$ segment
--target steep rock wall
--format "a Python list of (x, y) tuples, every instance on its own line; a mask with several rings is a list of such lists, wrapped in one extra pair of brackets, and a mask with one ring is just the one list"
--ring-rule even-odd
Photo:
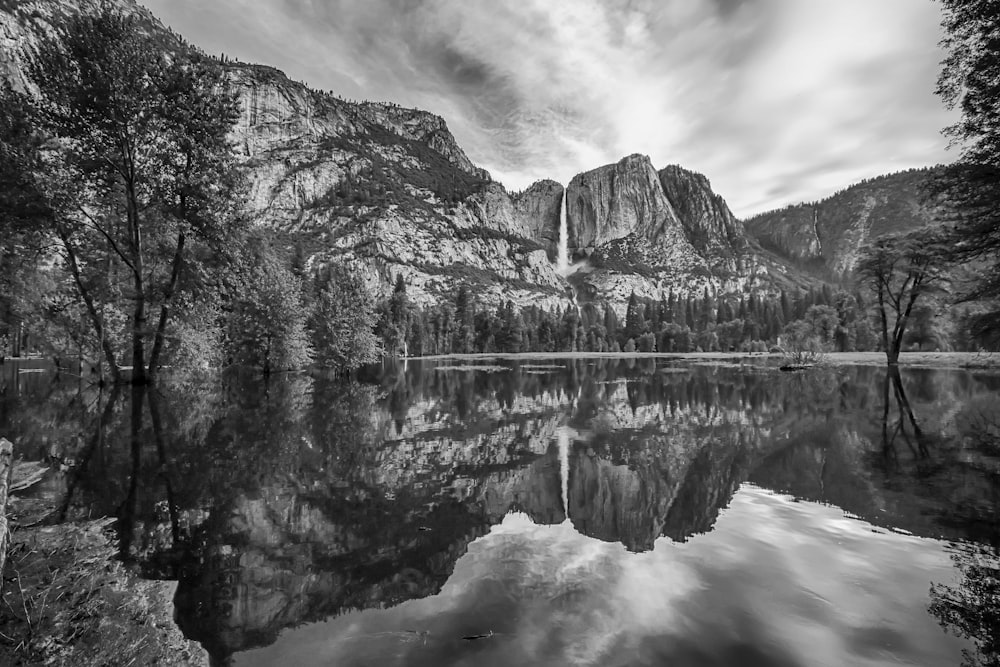
[(534, 183), (522, 192), (513, 194), (512, 198), (515, 214), (520, 222), (520, 228), (525, 236), (538, 242), (544, 247), (551, 261), (555, 261), (559, 240), (560, 214), (564, 189), (563, 185), (551, 180), (544, 180)]
[(742, 225), (732, 213), (724, 199), (713, 191), (708, 178), (701, 174), (687, 170), (677, 165), (671, 165), (657, 172), (665, 194), (675, 211), (686, 233), (687, 239), (699, 254), (706, 258), (714, 269), (736, 271), (739, 267), (739, 260), (748, 250), (748, 242)]

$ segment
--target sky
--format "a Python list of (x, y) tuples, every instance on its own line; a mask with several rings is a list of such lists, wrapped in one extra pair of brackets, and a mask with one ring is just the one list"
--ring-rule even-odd
[(940, 129), (957, 120), (933, 93), (941, 59), (940, 7), (934, 0), (324, 0), (140, 0), (165, 23), (208, 52), (276, 66), (292, 78), (351, 99), (388, 101), (441, 114), (469, 157), (512, 191), (545, 177), (566, 183), (576, 174), (636, 153), (648, 154), (658, 169), (673, 163), (705, 174), (739, 217), (793, 203), (818, 200), (862, 178), (954, 160)]

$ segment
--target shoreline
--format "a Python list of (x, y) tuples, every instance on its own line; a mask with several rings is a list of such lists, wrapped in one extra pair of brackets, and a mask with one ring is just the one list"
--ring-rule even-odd
[[(454, 360), (475, 361), (502, 360), (554, 360), (577, 359), (649, 359), (735, 362), (739, 360), (770, 362), (778, 363), (784, 359), (784, 355), (777, 353), (704, 352), (698, 353), (660, 353), (538, 352), (521, 353), (490, 353), (456, 354), (398, 357), (400, 361), (409, 362)], [(902, 352), (899, 358), (899, 368), (939, 368), (968, 370), (991, 369), (1000, 369), (1000, 353), (978, 352)], [(887, 366), (884, 352), (833, 352), (826, 354), (816, 366), (846, 366), (850, 365)]]

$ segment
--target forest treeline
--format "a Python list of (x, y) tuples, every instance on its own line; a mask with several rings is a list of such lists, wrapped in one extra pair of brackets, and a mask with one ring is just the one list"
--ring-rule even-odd
[[(671, 294), (659, 300), (630, 296), (623, 318), (608, 304), (589, 303), (547, 310), (533, 305), (521, 308), (508, 300), (494, 307), (479, 303), (466, 285), (458, 286), (453, 298), (429, 307), (409, 303), (405, 282), (400, 275), (391, 297), (378, 307), (378, 335), (386, 354), (411, 356), (477, 353), (563, 352), (650, 352), (673, 353), (735, 351), (739, 352), (792, 351), (870, 351), (883, 349), (872, 304), (860, 291), (851, 292), (829, 286), (791, 293), (712, 296), (706, 288), (700, 296)], [(914, 350), (978, 350), (963, 322), (940, 317), (932, 303), (914, 307), (903, 345)]]

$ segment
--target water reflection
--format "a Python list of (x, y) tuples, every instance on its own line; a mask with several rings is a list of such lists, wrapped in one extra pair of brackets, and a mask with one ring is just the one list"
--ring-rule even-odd
[[(929, 656), (959, 650), (934, 633), (935, 620), (966, 638), (970, 665), (996, 660), (996, 552), (1000, 501), (996, 423), (1000, 376), (929, 370), (889, 374), (879, 368), (838, 368), (810, 374), (785, 374), (747, 367), (681, 366), (645, 359), (539, 362), (472, 369), (419, 363), (374, 374), (369, 383), (339, 383), (294, 375), (265, 382), (242, 376), (211, 386), (182, 380), (158, 389), (99, 394), (68, 378), (2, 394), (0, 425), (36, 458), (55, 462), (63, 469), (36, 492), (49, 521), (115, 515), (122, 557), (147, 577), (178, 579), (177, 622), (222, 665), (242, 651), (274, 644), (268, 653), (239, 660), (317, 662), (335, 658), (357, 664), (443, 664), (459, 655), (504, 665), (558, 661), (610, 664), (809, 664), (810, 640), (845, 644), (852, 664), (877, 664), (888, 655), (934, 665)], [(826, 608), (853, 609), (858, 603), (884, 620), (850, 624)], [(275, 643), (283, 630), (338, 617), (292, 634)], [(952, 541), (953, 565), (936, 539)], [(844, 591), (845, 580), (869, 588)]]

